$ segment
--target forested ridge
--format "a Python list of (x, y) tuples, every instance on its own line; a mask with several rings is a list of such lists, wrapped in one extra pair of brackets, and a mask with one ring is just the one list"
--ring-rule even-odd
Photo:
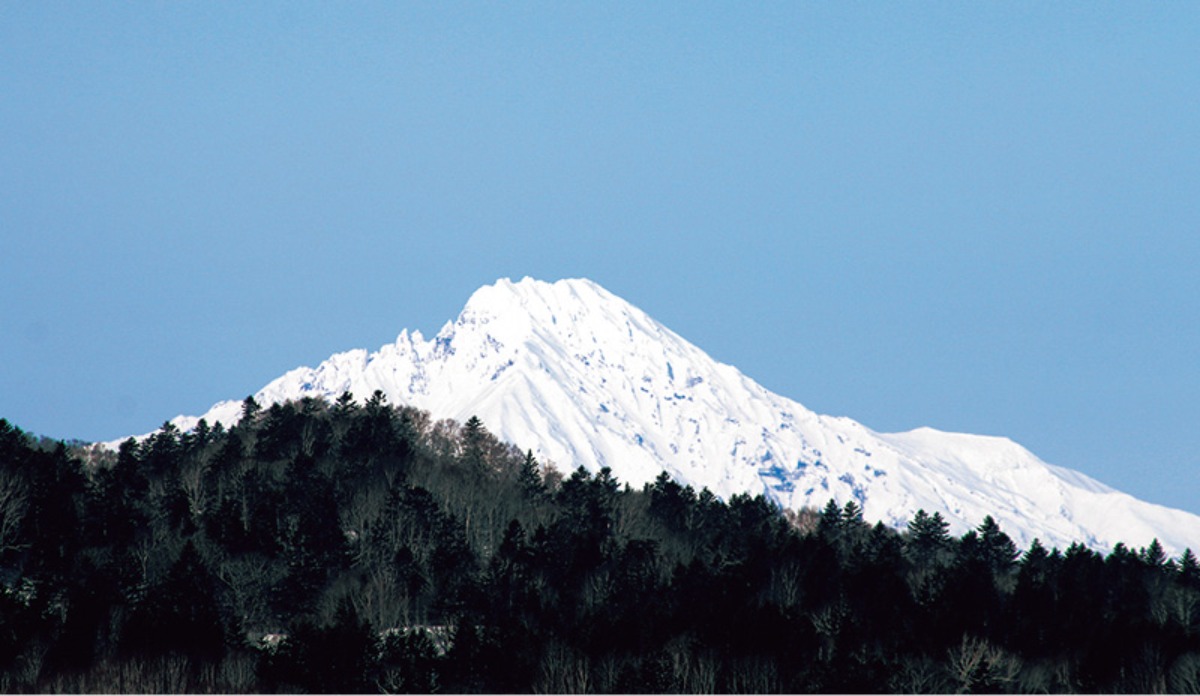
[(460, 425), (412, 408), (390, 406), (378, 391), (364, 403), (307, 399), (263, 408), (248, 397), (239, 423), (180, 432), (169, 424), (142, 441), (127, 440), (117, 451), (39, 439), (0, 419), (0, 691), (243, 692), (1200, 692), (1200, 564), (1191, 552), (1170, 560), (1156, 542), (1139, 550), (1119, 546), (1106, 557), (1077, 543), (1067, 549), (1017, 548), (990, 517), (962, 537), (952, 537), (942, 517), (919, 512), (905, 533), (865, 522), (855, 502), (791, 514), (761, 497), (738, 495), (724, 501), (661, 477), (638, 491), (620, 483), (608, 471), (561, 474), (493, 437), (476, 418)]

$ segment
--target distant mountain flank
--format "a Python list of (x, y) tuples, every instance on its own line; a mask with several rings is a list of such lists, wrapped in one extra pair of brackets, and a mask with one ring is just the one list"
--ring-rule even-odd
[[(795, 401), (769, 391), (733, 367), (718, 362), (634, 306), (591, 281), (579, 278), (548, 283), (526, 278), (518, 282), (503, 280), (475, 291), (456, 320), (448, 323), (431, 339), (407, 330), (374, 353), (359, 349), (333, 355), (318, 366), (292, 369), (253, 395), (263, 405), (306, 397), (336, 398), (348, 390), (361, 400), (380, 389), (392, 403), (413, 405), (441, 418), (463, 421), (477, 415), (491, 432), (563, 470), (610, 467), (617, 478), (638, 487), (665, 471), (680, 482), (727, 498), (736, 493), (764, 494), (786, 508), (821, 507), (829, 500), (858, 502), (866, 519), (902, 529), (918, 509), (942, 514), (956, 534), (971, 529), (990, 514), (1021, 547), (1039, 537), (1044, 544), (1064, 548), (1076, 540), (1103, 551), (1120, 542), (1141, 547), (1156, 537), (1171, 554), (1200, 546), (1200, 516), (1140, 501), (1077, 472), (1047, 464), (1011, 439), (919, 429), (902, 433), (877, 433), (851, 419), (817, 414)], [(218, 403), (201, 417), (230, 426), (240, 417), (241, 400)], [(200, 418), (181, 416), (172, 421), (183, 430), (193, 428)]]

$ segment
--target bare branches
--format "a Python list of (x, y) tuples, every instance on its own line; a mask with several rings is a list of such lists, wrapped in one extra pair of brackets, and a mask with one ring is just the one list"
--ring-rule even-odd
[(0, 470), (0, 554), (11, 550), (16, 551), (21, 550), (25, 545), (20, 542), (20, 530), (28, 505), (28, 487), (25, 481), (15, 473), (7, 470)]

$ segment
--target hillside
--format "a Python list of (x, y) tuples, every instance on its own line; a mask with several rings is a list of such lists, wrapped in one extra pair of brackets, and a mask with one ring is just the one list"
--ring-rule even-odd
[[(710, 490), (725, 500), (736, 493), (761, 494), (790, 510), (856, 501), (867, 520), (903, 530), (917, 509), (940, 513), (960, 535), (991, 515), (1024, 547), (1035, 539), (1063, 549), (1077, 540), (1106, 553), (1120, 542), (1145, 545), (1157, 538), (1172, 554), (1200, 546), (1200, 516), (1140, 501), (1079, 473), (1047, 464), (1010, 439), (918, 429), (908, 433), (880, 434), (849, 418), (817, 414), (796, 401), (774, 394), (731, 366), (721, 364), (632, 305), (587, 279), (545, 283), (527, 278), (518, 282), (503, 280), (475, 291), (458, 317), (427, 341), (420, 333), (401, 332), (396, 342), (374, 352), (358, 349), (335, 355), (317, 366), (293, 369), (254, 394), (263, 405), (308, 397), (335, 399), (347, 391), (363, 398), (379, 389), (393, 402), (427, 410), (436, 418), (466, 419), (475, 416), (500, 437), (567, 471), (581, 465), (594, 474), (607, 465), (619, 479), (638, 487), (665, 472), (680, 483)], [(239, 399), (215, 405), (203, 418), (230, 426), (241, 412)], [(173, 422), (184, 431), (197, 423), (197, 417), (177, 417)], [(797, 356), (797, 369), (819, 369)]]
[(171, 426), (119, 448), (77, 450), (32, 438), (0, 419), (0, 691), (11, 692), (655, 692), (1192, 692), (1200, 686), (1200, 566), (1192, 553), (1170, 560), (1157, 543), (1135, 551), (1119, 544), (1106, 558), (1078, 543), (1064, 550), (1019, 549), (991, 517), (961, 536), (951, 536), (941, 515), (919, 512), (903, 534), (865, 521), (855, 502), (790, 515), (764, 497), (735, 494), (725, 501), (661, 477), (640, 488), (627, 487), (607, 470), (559, 474), (493, 437), (476, 418), (461, 425), (410, 407), (394, 408), (379, 393), (365, 402), (308, 399), (263, 407), (248, 398), (232, 427), (202, 423), (186, 434)]

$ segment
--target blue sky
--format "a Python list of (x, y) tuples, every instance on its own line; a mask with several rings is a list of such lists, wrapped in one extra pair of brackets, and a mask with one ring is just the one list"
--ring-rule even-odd
[(473, 290), (500, 277), (590, 277), (761, 383), (822, 413), (847, 415), (883, 432), (920, 426), (1010, 436), (1052, 463), (1073, 467), (1145, 499), (1200, 512), (1200, 43), (1200, 4), (1192, 3), (552, 3), (529, 4), (71, 3), (0, 3), (0, 415), (30, 431), (62, 438), (106, 439), (152, 430), (168, 418), (251, 393), (286, 370), (352, 347), (376, 348), (407, 327), (431, 333), (456, 314)]

